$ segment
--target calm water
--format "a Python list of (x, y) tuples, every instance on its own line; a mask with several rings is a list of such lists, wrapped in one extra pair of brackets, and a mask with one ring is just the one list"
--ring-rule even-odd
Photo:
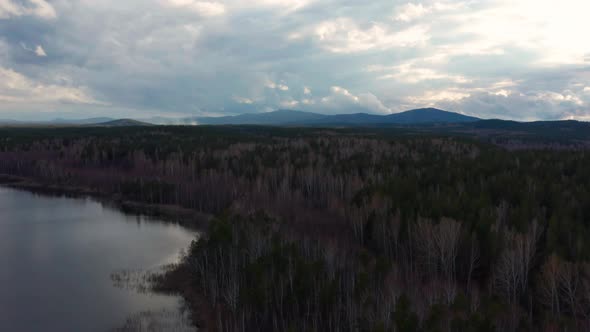
[(148, 313), (179, 313), (180, 301), (179, 297), (144, 294), (132, 290), (114, 286), (111, 273), (123, 270), (149, 270), (177, 260), (180, 251), (187, 247), (196, 234), (179, 226), (154, 221), (134, 216), (127, 216), (92, 200), (40, 196), (26, 192), (0, 187), (0, 331), (107, 331), (122, 327), (130, 320), (141, 320), (145, 326), (152, 319)]

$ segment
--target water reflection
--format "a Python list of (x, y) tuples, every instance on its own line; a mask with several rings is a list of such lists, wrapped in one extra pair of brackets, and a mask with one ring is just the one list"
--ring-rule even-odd
[[(174, 261), (178, 257), (180, 250), (187, 247), (197, 233), (174, 224), (152, 221), (148, 218), (126, 215), (92, 200), (43, 196), (0, 187), (0, 331), (107, 331), (122, 327), (127, 329), (134, 322), (141, 322), (140, 326), (158, 326), (154, 321), (155, 317), (165, 317), (163, 322), (169, 326), (183, 325), (186, 317), (178, 311), (179, 297), (140, 293), (128, 289), (114, 287), (111, 278), (113, 271), (130, 270), (149, 270)], [(157, 313), (149, 318), (148, 313)]]

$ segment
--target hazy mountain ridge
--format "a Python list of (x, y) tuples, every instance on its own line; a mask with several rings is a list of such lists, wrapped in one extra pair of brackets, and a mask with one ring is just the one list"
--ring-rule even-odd
[(46, 122), (53, 124), (61, 124), (82, 125), (86, 125), (93, 124), (104, 123), (117, 120), (118, 119), (107, 117), (93, 117), (95, 118), (77, 119), (71, 119), (57, 118)]
[(36, 126), (54, 126), (58, 127), (77, 126), (140, 126), (163, 125), (259, 125), (305, 127), (381, 127), (396, 126), (417, 128), (422, 130), (451, 131), (460, 132), (499, 133), (509, 131), (513, 133), (553, 135), (556, 139), (562, 136), (578, 136), (586, 139), (585, 131), (590, 131), (590, 123), (572, 120), (521, 122), (511, 120), (493, 119), (487, 120), (454, 112), (450, 112), (434, 108), (421, 108), (398, 113), (384, 115), (364, 113), (326, 115), (316, 113), (292, 110), (280, 110), (263, 113), (248, 113), (234, 116), (212, 117), (198, 117), (176, 118), (156, 117), (141, 119), (116, 119), (105, 117), (99, 117), (84, 119), (55, 119), (48, 121), (23, 121), (7, 119), (0, 119), (0, 126), (13, 126), (17, 127)]
[(212, 117), (199, 117), (193, 118), (198, 124), (213, 125), (222, 125), (226, 124), (237, 125), (245, 124), (268, 125), (283, 125), (293, 123), (306, 123), (316, 121), (330, 116), (316, 113), (291, 110), (278, 110), (273, 112), (261, 113), (247, 113), (234, 116)]
[(149, 123), (132, 119), (116, 119), (118, 120), (114, 120), (110, 121), (86, 125), (89, 126), (94, 126), (115, 127), (119, 127), (140, 126), (154, 126), (154, 124)]
[(198, 124), (217, 125), (301, 125), (305, 126), (310, 125), (367, 125), (390, 124), (409, 124), (432, 123), (462, 123), (479, 121), (479, 118), (468, 116), (462, 114), (440, 110), (433, 108), (423, 108), (392, 114), (384, 115), (364, 113), (326, 115), (308, 112), (288, 110), (281, 110), (265, 113), (250, 113), (233, 116), (215, 117), (207, 117), (195, 118)]

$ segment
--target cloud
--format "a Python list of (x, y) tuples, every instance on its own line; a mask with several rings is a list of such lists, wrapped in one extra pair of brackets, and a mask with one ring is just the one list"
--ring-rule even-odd
[[(558, 7), (550, 0), (407, 0), (343, 1), (321, 0), (102, 0), (0, 0), (0, 67), (2, 71), (0, 118), (28, 109), (76, 112), (80, 108), (67, 106), (84, 104), (84, 110), (93, 109), (102, 115), (127, 116), (133, 114), (218, 115), (289, 108), (328, 113), (374, 112), (387, 113), (417, 107), (432, 106), (479, 115), (524, 119), (560, 118), (570, 116), (582, 119), (590, 115), (589, 66), (590, 44), (580, 41), (580, 31), (590, 30), (586, 16), (590, 3), (582, 0), (563, 0)], [(8, 87), (8, 77), (14, 86), (18, 76), (27, 83), (20, 88)]]
[(0, 99), (3, 103), (18, 104), (45, 104), (49, 103), (82, 104), (101, 104), (93, 98), (81, 87), (71, 87), (54, 84), (46, 84), (34, 81), (19, 73), (14, 70), (0, 67)]
[(287, 10), (287, 12), (291, 12), (296, 11), (302, 9), (315, 1), (309, 0), (253, 0), (249, 2), (251, 7), (262, 6), (267, 6), (283, 8)]
[(206, 1), (186, 0), (165, 0), (167, 5), (174, 7), (180, 8), (187, 9), (196, 13), (201, 16), (205, 16), (209, 17), (222, 15), (227, 11), (223, 3), (217, 2)]
[(546, 91), (541, 91), (530, 93), (517, 93), (498, 94), (483, 92), (474, 93), (460, 100), (449, 100), (440, 104), (445, 107), (464, 112), (468, 114), (476, 114), (481, 117), (486, 118), (509, 118), (518, 120), (529, 121), (541, 119), (548, 119), (553, 120), (577, 118), (584, 119), (588, 116), (579, 97), (571, 94)]
[(454, 83), (467, 83), (471, 80), (461, 75), (457, 75), (441, 72), (436, 69), (418, 66), (413, 62), (409, 62), (398, 65), (390, 66), (371, 65), (366, 68), (370, 72), (379, 72), (383, 74), (377, 78), (380, 79), (393, 79), (404, 83), (413, 84), (425, 81), (437, 80), (441, 80)]
[(447, 12), (457, 12), (458, 10), (465, 9), (469, 2), (453, 0), (454, 1), (438, 1), (431, 4), (415, 3), (407, 3), (401, 6), (398, 6), (395, 11), (394, 20), (405, 22), (409, 22), (424, 18), (435, 15), (438, 16)]
[[(358, 102), (359, 98), (351, 93), (346, 89), (338, 86), (332, 86), (331, 88), (332, 96), (343, 96), (353, 101)], [(330, 97), (326, 97), (326, 99), (327, 101), (327, 98), (331, 98)]]
[(278, 84), (269, 80), (269, 81), (266, 82), (265, 86), (270, 89), (277, 89), (283, 91), (288, 91), (289, 89), (290, 88), (286, 85), (281, 83), (278, 83)]
[(45, 19), (54, 19), (57, 17), (57, 13), (52, 5), (44, 0), (25, 0), (21, 1), (9, 0), (0, 0), (0, 19), (6, 19), (11, 17), (26, 16), (36, 16)]
[(488, 2), (488, 6), (483, 6), (467, 13), (456, 14), (450, 18), (450, 22), (456, 26), (455, 33), (470, 36), (484, 47), (492, 49), (519, 48), (534, 51), (538, 57), (536, 61), (538, 65), (556, 64), (565, 62), (576, 63), (581, 63), (590, 49), (590, 45), (580, 42), (575, 31), (585, 31), (590, 29), (590, 23), (587, 19), (586, 12), (590, 11), (590, 3), (582, 0), (565, 0), (556, 7), (554, 2), (546, 0), (521, 0), (515, 1), (496, 0)]
[(34, 54), (39, 57), (46, 57), (47, 55), (45, 51), (41, 45), (37, 45), (35, 48), (31, 48), (26, 45), (26, 44), (21, 42), (20, 45), (23, 49), (29, 52)]
[(457, 102), (472, 96), (468, 93), (460, 91), (448, 90), (441, 90), (439, 91), (428, 91), (421, 95), (417, 96), (411, 96), (406, 99), (410, 102), (417, 105), (434, 106), (441, 102), (450, 102), (448, 101)]
[(361, 52), (371, 50), (384, 50), (396, 47), (413, 47), (423, 45), (430, 37), (428, 33), (428, 27), (421, 25), (413, 26), (400, 31), (393, 31), (387, 25), (376, 23), (371, 23), (365, 27), (361, 27), (353, 20), (349, 18), (341, 18), (324, 22), (316, 26), (313, 32), (314, 37), (318, 45), (334, 53), (350, 53)]
[(408, 22), (416, 19), (421, 17), (425, 15), (431, 11), (431, 7), (426, 7), (422, 4), (407, 3), (407, 4), (398, 9), (395, 19), (401, 21)]
[(293, 100), (294, 99), (291, 99), (287, 100), (281, 101), (280, 106), (283, 108), (294, 108), (298, 106), (299, 105), (299, 101)]
[(321, 98), (319, 98), (317, 102), (309, 103), (315, 106), (311, 109), (320, 109), (332, 113), (355, 113), (359, 112), (380, 113), (391, 114), (391, 110), (384, 105), (376, 96), (370, 93), (361, 93), (357, 95), (342, 87), (338, 86), (332, 86), (330, 89), (330, 94)]
[(255, 102), (251, 99), (242, 97), (233, 97), (233, 100), (240, 104), (252, 104)]
[(580, 94), (571, 89), (562, 90), (558, 92), (544, 89), (543, 85), (536, 85), (525, 80), (515, 81), (508, 79), (486, 82), (481, 79), (477, 82), (466, 84), (461, 87), (454, 87), (437, 90), (430, 90), (423, 93), (404, 98), (404, 103), (410, 107), (427, 106), (433, 106), (441, 108), (479, 116), (485, 118), (504, 118), (520, 120), (555, 119), (562, 119), (574, 117), (582, 119), (585, 113), (584, 109), (587, 103)]
[(43, 46), (37, 45), (37, 47), (35, 49), (35, 54), (40, 57), (46, 57), (47, 55), (45, 51), (42, 47)]

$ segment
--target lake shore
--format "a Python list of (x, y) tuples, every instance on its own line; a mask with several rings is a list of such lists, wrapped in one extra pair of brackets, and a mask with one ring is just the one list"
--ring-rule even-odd
[[(189, 229), (202, 231), (206, 229), (213, 216), (178, 206), (157, 204), (149, 204), (127, 200), (119, 196), (108, 195), (90, 188), (44, 183), (28, 178), (4, 174), (0, 174), (0, 186), (31, 192), (36, 194), (54, 196), (64, 196), (74, 198), (90, 198), (108, 206), (119, 210), (127, 214), (140, 215), (178, 224)], [(201, 291), (195, 287), (191, 281), (191, 274), (185, 261), (168, 266), (161, 274), (154, 274), (150, 276), (151, 284), (150, 290), (156, 293), (178, 295), (182, 296), (190, 312), (190, 317), (196, 328), (202, 329), (210, 324), (213, 316), (211, 308), (203, 296)]]
[(106, 205), (117, 209), (127, 214), (140, 215), (159, 219), (170, 222), (174, 222), (193, 230), (205, 230), (213, 216), (190, 209), (175, 205), (153, 204), (139, 202), (126, 199), (119, 195), (110, 195), (90, 188), (68, 185), (47, 183), (38, 181), (34, 179), (4, 174), (0, 174), (0, 185), (11, 188), (29, 191), (38, 194), (56, 196), (63, 196), (75, 198), (92, 198)]

